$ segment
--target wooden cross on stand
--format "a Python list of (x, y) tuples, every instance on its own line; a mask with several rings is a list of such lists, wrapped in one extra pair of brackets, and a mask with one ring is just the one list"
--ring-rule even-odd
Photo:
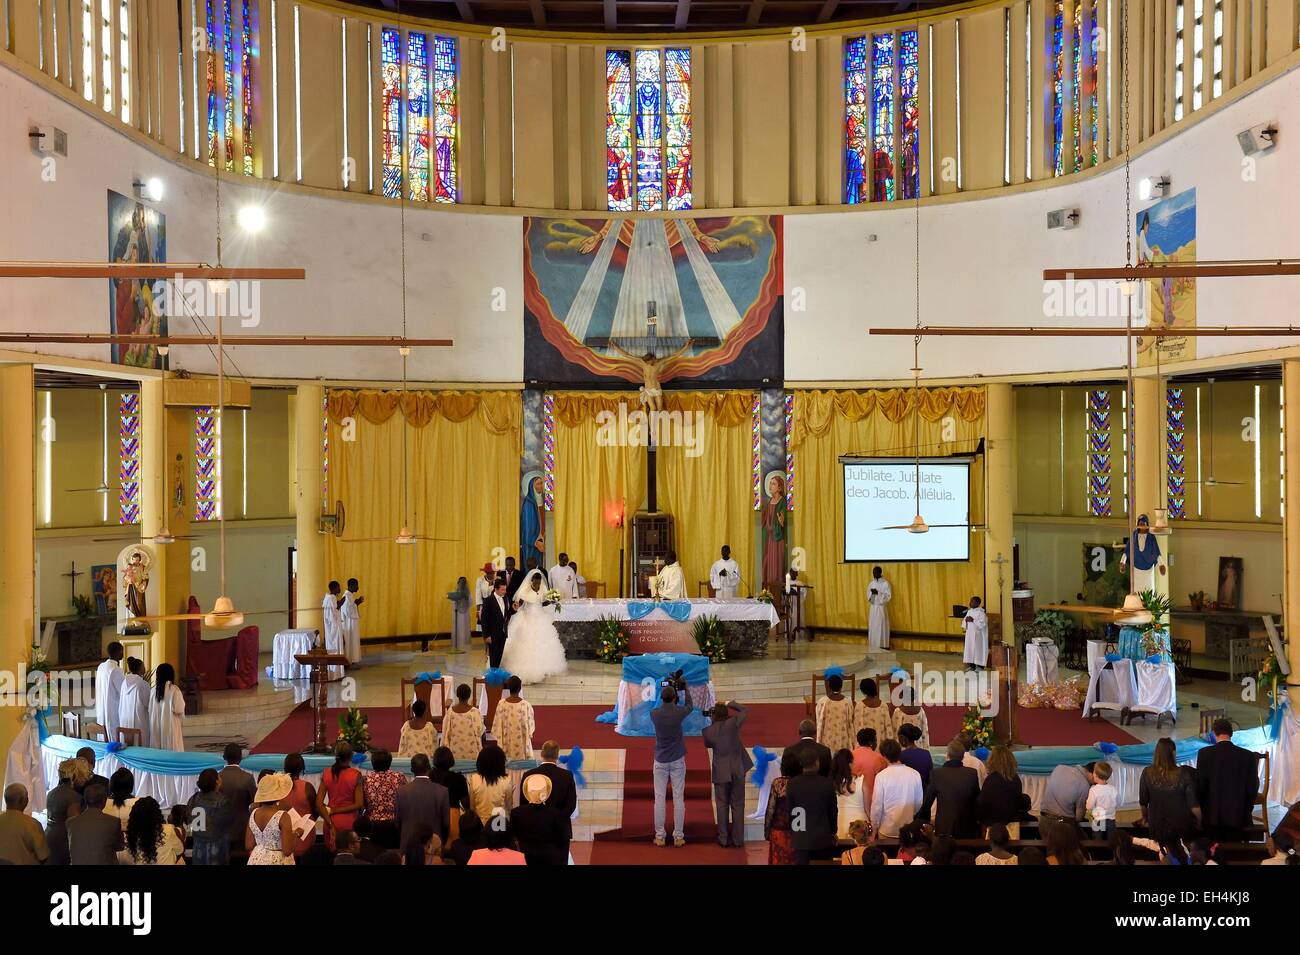
[(1009, 562), (999, 550), (995, 559), (989, 562), (997, 566), (998, 574), (998, 590), (999, 600), (998, 611), (1002, 629), (1003, 640), (1005, 643), (1006, 626), (1003, 617), (1003, 593), (1004, 577), (1003, 566)]
[(84, 572), (80, 572), (76, 570), (75, 560), (71, 564), (71, 571), (62, 575), (70, 578), (71, 592), (71, 598), (75, 600), (76, 594), (76, 578), (84, 575)]

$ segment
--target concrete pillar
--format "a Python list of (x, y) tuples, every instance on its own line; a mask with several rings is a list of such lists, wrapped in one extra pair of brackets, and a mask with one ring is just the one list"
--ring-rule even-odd
[[(986, 390), (985, 435), (985, 478), (987, 485), (987, 503), (985, 546), (986, 607), (990, 614), (999, 614), (1002, 622), (1002, 639), (1004, 643), (1014, 643), (1014, 628), (1012, 622), (1013, 563), (1015, 486), (1015, 439), (1014, 400), (1011, 384), (988, 384)], [(999, 593), (999, 572), (1003, 578)]]
[[(1162, 481), (1162, 460), (1166, 450), (1164, 444), (1164, 425), (1165, 403), (1154, 378), (1134, 378), (1133, 399), (1132, 436), (1134, 459), (1134, 518), (1145, 513), (1154, 524), (1156, 508), (1167, 508), (1167, 493)], [(1169, 575), (1156, 572), (1154, 579), (1157, 593), (1169, 594)], [(1162, 536), (1159, 542), (1166, 565), (1172, 538)]]
[[(17, 673), (27, 661), (36, 632), (35, 579), (35, 385), (32, 364), (0, 365), (0, 592), (4, 601), (4, 624), (0, 629), (0, 667)], [(7, 753), (18, 733), (24, 708), (17, 705), (0, 706), (0, 754)], [(27, 687), (14, 687), (23, 692)]]
[(319, 614), (302, 612), (318, 607), (326, 592), (325, 539), (319, 531), (319, 518), (322, 508), (322, 475), (323, 471), (322, 414), (324, 387), (317, 385), (301, 385), (297, 389), (294, 405), (295, 503), (297, 564), (295, 604), (299, 611), (297, 627), (315, 628), (321, 625)]
[[(1285, 465), (1285, 511), (1283, 520), (1285, 615), (1286, 622), (1300, 620), (1300, 360), (1288, 359), (1283, 362)], [(1300, 707), (1300, 648), (1295, 626), (1288, 626), (1290, 674), (1289, 680), (1292, 707)]]
[[(191, 476), (192, 408), (168, 409), (164, 402), (164, 379), (145, 379), (140, 386), (141, 429), (141, 536), (154, 558), (147, 598), (150, 613), (178, 613), (186, 611), (191, 590), (191, 565), (190, 542), (182, 540), (170, 544), (156, 545), (150, 540), (165, 526), (174, 536), (187, 533), (191, 516), (187, 508), (192, 503), (188, 491)], [(154, 635), (150, 643), (150, 658), (144, 662), (151, 668), (168, 661), (183, 675), (183, 642), (186, 625), (182, 620), (153, 622)]]

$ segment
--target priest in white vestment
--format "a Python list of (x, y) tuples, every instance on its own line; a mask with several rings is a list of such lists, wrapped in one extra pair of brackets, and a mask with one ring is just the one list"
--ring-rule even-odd
[(714, 590), (717, 597), (732, 598), (737, 596), (741, 579), (739, 563), (731, 558), (731, 548), (725, 544), (721, 549), (720, 559), (714, 562), (710, 570), (710, 585)]
[[(340, 607), (342, 599), (341, 588), (338, 581), (329, 581), (329, 591), (322, 601), (323, 621), (322, 635), (324, 643), (324, 649), (331, 654), (340, 654), (344, 652), (344, 644), (343, 623)], [(342, 667), (328, 667), (328, 675), (331, 680), (340, 678), (342, 674)]]
[(675, 551), (669, 551), (667, 555), (667, 563), (654, 579), (655, 583), (654, 593), (661, 598), (667, 600), (684, 600), (688, 597), (684, 571), (678, 562)]
[(340, 607), (340, 615), (343, 634), (343, 651), (348, 658), (350, 665), (358, 665), (361, 658), (359, 605), (365, 599), (358, 594), (359, 582), (353, 578), (348, 580), (347, 589), (343, 594), (343, 601)]
[(987, 665), (988, 651), (988, 622), (986, 612), (981, 605), (983, 601), (978, 597), (972, 597), (971, 605), (962, 621), (962, 626), (965, 634), (963, 660), (967, 666), (983, 668)]
[(108, 742), (116, 741), (119, 724), (118, 712), (120, 701), (120, 694), (125, 675), (120, 665), (124, 655), (124, 647), (119, 641), (112, 641), (108, 648), (108, 658), (99, 664), (96, 672), (95, 685), (95, 705), (96, 721), (106, 728)]
[(548, 576), (549, 587), (558, 591), (562, 599), (575, 599), (579, 596), (576, 573), (570, 564), (567, 553), (559, 553), (558, 563), (550, 569)]
[(868, 586), (867, 595), (869, 606), (869, 647), (873, 650), (889, 649), (890, 644), (890, 627), (888, 605), (892, 598), (892, 586), (883, 576), (882, 567), (875, 566), (872, 572), (873, 578)]
[(118, 712), (119, 727), (126, 729), (137, 729), (141, 731), (140, 745), (149, 747), (149, 723), (150, 687), (143, 675), (144, 671), (143, 661), (133, 657), (128, 659), (128, 667), (130, 671), (123, 680), (120, 696)]

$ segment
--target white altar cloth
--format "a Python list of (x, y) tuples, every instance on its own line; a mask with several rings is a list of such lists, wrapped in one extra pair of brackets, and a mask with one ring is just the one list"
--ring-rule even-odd
[(1036, 684), (1055, 685), (1059, 678), (1058, 663), (1059, 649), (1054, 643), (1038, 644), (1031, 642), (1025, 645), (1027, 672), (1027, 684)]
[[(724, 622), (759, 620), (766, 621), (770, 627), (776, 625), (778, 617), (773, 605), (750, 598), (693, 598), (689, 600), (691, 606), (689, 620), (694, 620), (700, 617), (713, 616)], [(592, 622), (604, 617), (612, 617), (622, 620), (631, 619), (627, 609), (630, 600), (603, 598), (577, 598), (563, 601), (560, 612), (556, 618), (556, 622)], [(636, 603), (643, 604), (649, 602), (640, 598)]]
[(295, 655), (308, 653), (312, 650), (315, 639), (315, 631), (307, 629), (288, 629), (278, 632), (273, 639), (273, 648), (272, 679), (287, 680), (308, 679), (310, 675), (310, 667), (296, 662)]

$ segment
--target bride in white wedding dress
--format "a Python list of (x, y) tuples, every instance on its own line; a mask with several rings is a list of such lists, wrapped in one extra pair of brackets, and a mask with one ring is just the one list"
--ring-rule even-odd
[(554, 612), (546, 603), (541, 572), (533, 569), (518, 590), (514, 604), (516, 611), (510, 621), (500, 666), (526, 683), (537, 683), (550, 676), (566, 672), (567, 660), (553, 620)]

